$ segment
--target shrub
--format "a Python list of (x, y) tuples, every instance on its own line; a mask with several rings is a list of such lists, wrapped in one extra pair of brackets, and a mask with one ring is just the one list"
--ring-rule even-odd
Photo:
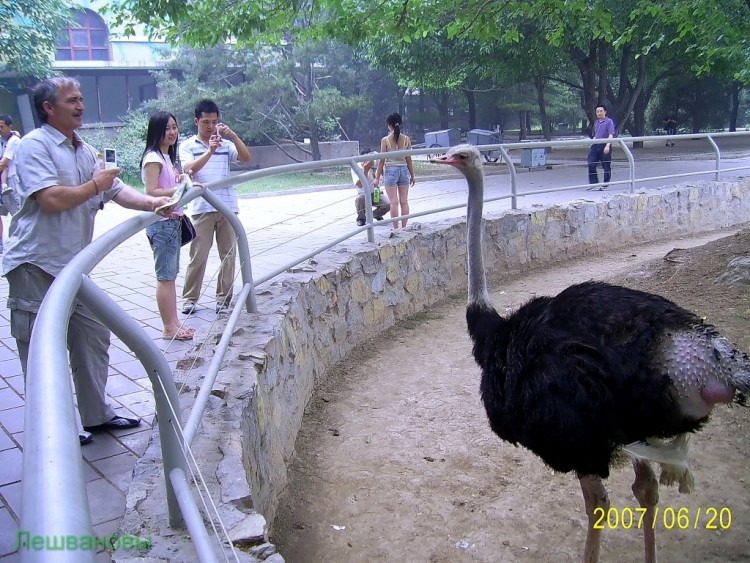
[(140, 159), (145, 148), (148, 117), (145, 112), (138, 110), (128, 112), (122, 119), (123, 126), (119, 131), (117, 137), (118, 164), (123, 168), (122, 173), (125, 178), (131, 181), (133, 185), (141, 186), (140, 176)]
[(136, 187), (143, 187), (140, 178), (140, 161), (145, 145), (146, 132), (148, 121), (146, 113), (140, 110), (129, 111), (122, 119), (123, 126), (114, 133), (101, 127), (93, 128), (79, 131), (83, 139), (102, 152), (105, 147), (114, 147), (117, 152), (117, 165), (122, 169), (121, 176), (126, 183)]

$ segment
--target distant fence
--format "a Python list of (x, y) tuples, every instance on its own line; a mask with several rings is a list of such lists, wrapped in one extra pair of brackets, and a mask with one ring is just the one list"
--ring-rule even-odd
[[(312, 161), (311, 155), (305, 151), (310, 151), (310, 143), (298, 145), (290, 144), (250, 147), (252, 158), (249, 165), (233, 167), (233, 171), (245, 171), (257, 168), (268, 168), (300, 162), (307, 162)], [(319, 146), (322, 161), (340, 158), (346, 158), (359, 155), (359, 141), (341, 141), (339, 142), (320, 142)]]

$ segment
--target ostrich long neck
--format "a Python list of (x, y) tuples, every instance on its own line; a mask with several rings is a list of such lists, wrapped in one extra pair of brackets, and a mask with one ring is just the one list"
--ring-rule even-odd
[(467, 222), (467, 249), (468, 271), (468, 303), (488, 307), (492, 306), (488, 295), (484, 268), (482, 234), (483, 195), (484, 191), (482, 169), (468, 168), (465, 172), (468, 185)]

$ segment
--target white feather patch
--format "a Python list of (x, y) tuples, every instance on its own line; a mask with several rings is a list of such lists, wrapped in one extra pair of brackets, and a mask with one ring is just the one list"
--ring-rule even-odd
[(679, 467), (686, 470), (689, 469), (689, 465), (687, 445), (686, 441), (678, 438), (668, 441), (657, 439), (650, 439), (646, 442), (640, 441), (623, 446), (622, 450), (632, 457), (638, 459), (643, 459), (663, 464), (667, 464)]

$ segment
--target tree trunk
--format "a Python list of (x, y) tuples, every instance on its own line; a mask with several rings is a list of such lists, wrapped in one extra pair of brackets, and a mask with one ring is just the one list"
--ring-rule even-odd
[(706, 121), (704, 111), (704, 104), (696, 92), (693, 92), (689, 106), (689, 115), (691, 116), (692, 126), (692, 133), (699, 133), (703, 127)]
[(597, 105), (606, 105), (607, 99), (607, 93), (609, 84), (608, 75), (608, 63), (607, 54), (608, 56), (607, 43), (603, 38), (597, 41), (597, 68), (598, 80)]
[(468, 106), (469, 118), (469, 129), (473, 129), (476, 128), (476, 98), (474, 90), (468, 89), (464, 89), (464, 93), (466, 97)]
[(588, 119), (588, 123), (585, 128), (585, 132), (591, 137), (592, 133), (593, 121), (596, 119), (595, 114), (595, 109), (597, 101), (596, 94), (596, 45), (593, 41), (589, 43), (588, 53), (578, 48), (574, 48), (571, 56), (578, 68), (581, 79), (582, 88), (581, 93), (581, 99), (582, 107)]
[(732, 85), (731, 97), (732, 101), (732, 107), (730, 116), (729, 131), (734, 133), (737, 129), (737, 124), (740, 102), (740, 94), (742, 87), (739, 82), (734, 82)]
[[(646, 125), (645, 127), (646, 119), (645, 114), (648, 104), (648, 99), (643, 95), (636, 100), (633, 111), (633, 115), (631, 132), (633, 136), (644, 136), (646, 133)], [(643, 148), (644, 144), (643, 141), (633, 141), (633, 148)]]
[(402, 88), (399, 96), (399, 100), (398, 113), (402, 116), (403, 116), (405, 112), (405, 98), (408, 91), (408, 89), (404, 88)]
[(527, 114), (525, 110), (519, 110), (519, 132), (518, 141), (522, 141), (526, 139), (526, 116)]
[(537, 102), (539, 109), (542, 126), (542, 132), (545, 140), (551, 140), (551, 127), (546, 112), (546, 104), (544, 96), (544, 92), (545, 82), (543, 78), (536, 76), (538, 77), (534, 77), (534, 83), (537, 94)]
[[(292, 78), (295, 84), (297, 101), (301, 107), (305, 107), (309, 108), (313, 102), (316, 82), (314, 66), (312, 61), (307, 61), (303, 65), (301, 61), (298, 67), (299, 71), (293, 73)], [(311, 157), (313, 161), (317, 161), (321, 160), (319, 144), (319, 133), (316, 118), (310, 111), (308, 114), (307, 121), (303, 126), (307, 131), (309, 136)]]
[(433, 95), (434, 105), (438, 111), (440, 120), (440, 129), (449, 129), (449, 104), (448, 104), (450, 93), (448, 92), (438, 92)]
[(312, 160), (317, 161), (321, 160), (321, 156), (319, 144), (320, 140), (319, 130), (318, 129), (316, 120), (312, 119), (311, 120), (309, 128), (310, 140), (310, 144)]
[(498, 126), (500, 131), (504, 131), (505, 128), (504, 125), (503, 117), (501, 109), (496, 105), (494, 109), (494, 113), (495, 117), (493, 127), (493, 131)]

